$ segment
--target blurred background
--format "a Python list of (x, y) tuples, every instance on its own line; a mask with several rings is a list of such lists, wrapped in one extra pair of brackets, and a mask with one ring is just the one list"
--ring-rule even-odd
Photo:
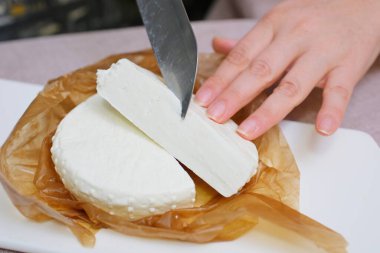
[[(135, 1), (136, 0), (0, 0), (0, 41), (57, 34), (106, 29), (123, 27), (140, 25), (142, 24)], [(183, 0), (184, 4), (191, 20), (199, 20), (204, 19), (215, 0)]]
[[(108, 29), (140, 25), (142, 24), (135, 0), (0, 0), (0, 41), (67, 33)], [(191, 21), (207, 19), (255, 18), (259, 18), (261, 16), (280, 0), (183, 0), (186, 10)]]

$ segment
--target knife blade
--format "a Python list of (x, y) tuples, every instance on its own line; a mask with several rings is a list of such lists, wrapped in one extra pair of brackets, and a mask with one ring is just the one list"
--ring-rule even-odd
[(165, 82), (168, 87), (177, 97), (181, 103), (181, 117), (185, 118), (191, 100), (196, 76), (198, 60), (197, 45), (195, 37), (185, 9), (182, 0), (137, 0), (137, 4), (152, 47)]

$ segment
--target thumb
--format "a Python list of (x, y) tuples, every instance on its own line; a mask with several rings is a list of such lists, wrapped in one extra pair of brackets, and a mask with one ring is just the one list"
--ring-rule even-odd
[(237, 40), (224, 38), (220, 37), (214, 37), (212, 41), (212, 46), (215, 52), (226, 55), (234, 48), (237, 43)]

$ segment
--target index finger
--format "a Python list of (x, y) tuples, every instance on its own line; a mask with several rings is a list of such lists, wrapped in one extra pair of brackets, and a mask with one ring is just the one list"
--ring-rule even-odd
[(228, 54), (225, 60), (221, 64), (213, 75), (207, 79), (198, 91), (196, 95), (196, 99), (199, 104), (206, 107), (236, 78), (236, 76), (248, 66), (254, 57), (258, 55), (263, 49), (267, 47), (272, 40), (273, 36), (273, 31), (270, 25), (266, 22), (261, 21), (245, 36), (240, 40), (237, 44)]

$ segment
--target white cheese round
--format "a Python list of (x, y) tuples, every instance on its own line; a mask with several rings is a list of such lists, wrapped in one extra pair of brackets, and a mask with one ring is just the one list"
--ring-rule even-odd
[(171, 209), (192, 207), (195, 200), (195, 186), (191, 178), (176, 160), (166, 151), (154, 142), (114, 109), (103, 99), (99, 95), (94, 95), (71, 111), (60, 123), (54, 136), (51, 151), (56, 170), (60, 176), (66, 188), (79, 199), (92, 204), (112, 214), (129, 217), (131, 219), (136, 219), (146, 216), (163, 213)]
[(230, 120), (223, 124), (219, 124), (213, 121), (207, 116), (206, 109), (191, 101), (186, 118), (181, 119), (181, 104), (178, 98), (151, 72), (126, 59), (121, 59), (107, 70), (98, 70), (97, 77), (97, 90), (99, 95), (108, 101), (111, 105), (151, 138), (221, 194), (226, 197), (236, 194), (251, 178), (256, 173), (258, 166), (258, 152), (254, 143), (242, 138), (236, 133), (237, 127), (236, 123)]

